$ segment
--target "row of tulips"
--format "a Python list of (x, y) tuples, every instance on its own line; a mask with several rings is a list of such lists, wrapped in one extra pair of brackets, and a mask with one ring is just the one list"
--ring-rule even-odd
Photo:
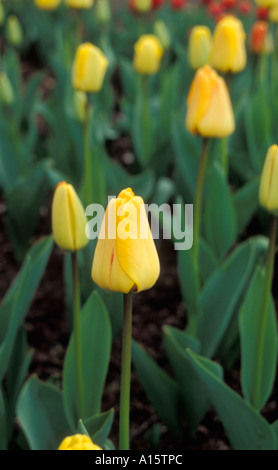
[[(27, 83), (25, 100), (20, 100), (19, 60), (13, 44), (7, 44), (2, 63), (14, 98), (5, 101), (1, 123), (2, 151), (12, 157), (2, 161), (1, 186), (7, 208), (7, 228), (18, 258), (22, 261), (35, 226), (35, 218), (49, 188), (55, 189), (52, 207), (52, 234), (31, 246), (16, 279), (4, 297), (0, 309), (1, 332), (0, 375), (2, 386), (0, 396), (0, 447), (7, 448), (14, 439), (13, 417), (17, 416), (21, 429), (18, 445), (26, 439), (31, 449), (81, 448), (86, 449), (114, 449), (109, 437), (113, 419), (114, 409), (102, 412), (101, 401), (114, 337), (122, 326), (122, 350), (119, 449), (129, 449), (129, 406), (131, 357), (135, 371), (158, 415), (175, 436), (182, 437), (184, 416), (193, 435), (211, 405), (216, 409), (233, 449), (277, 449), (276, 423), (268, 423), (261, 413), (270, 396), (275, 379), (277, 358), (277, 331), (274, 305), (271, 294), (276, 236), (277, 197), (275, 187), (277, 176), (277, 152), (275, 128), (277, 106), (270, 94), (276, 91), (275, 47), (266, 48), (265, 34), (252, 32), (260, 46), (255, 51), (261, 53), (258, 64), (246, 49), (246, 33), (241, 22), (229, 14), (216, 24), (212, 40), (201, 9), (191, 8), (197, 27), (190, 30), (188, 50), (166, 4), (155, 10), (160, 17), (147, 20), (127, 12), (127, 19), (136, 25), (130, 36), (143, 29), (132, 50), (126, 40), (114, 45), (107, 31), (95, 26), (102, 40), (97, 46), (88, 41), (75, 44), (76, 39), (83, 39), (88, 25), (84, 17), (74, 17), (74, 44), (55, 36), (53, 57), (44, 54), (45, 63), (54, 69), (56, 81), (49, 93), (51, 97), (41, 100), (37, 93), (42, 75), (36, 75)], [(139, 237), (138, 213), (145, 200), (162, 204), (170, 199), (183, 207), (184, 202), (194, 202), (193, 249), (178, 251), (178, 274), (187, 317), (186, 330), (162, 326), (163, 346), (174, 376), (167, 374), (131, 337), (132, 298), (143, 290), (151, 288), (159, 276), (160, 262), (145, 216), (143, 223), (149, 235), (144, 240)], [(23, 323), (53, 248), (53, 239), (64, 252), (66, 293), (73, 326), (62, 372), (62, 387), (31, 377), (25, 380), (31, 358)], [(116, 164), (106, 151), (107, 140), (115, 140), (124, 133), (131, 137), (135, 156), (129, 173)], [(108, 204), (97, 244), (86, 236), (85, 207), (92, 202), (104, 204), (108, 194), (119, 194)], [(240, 241), (251, 219), (256, 216), (263, 231), (269, 215), (259, 209), (259, 202), (273, 217), (269, 236), (253, 236)], [(241, 396), (228, 386), (222, 377), (241, 357)], [(118, 127), (110, 123), (115, 110), (112, 78), (116, 72), (121, 76), (122, 95), (117, 103), (122, 111)], [(110, 213), (115, 214), (116, 237), (110, 239), (105, 230)], [(35, 120), (42, 116), (49, 127), (43, 138)], [(157, 18), (163, 35), (157, 38), (149, 28)], [(173, 217), (168, 214), (161, 222), (173, 226)], [(185, 9), (180, 18), (192, 27)], [(51, 25), (55, 18), (43, 16), (41, 21)], [(129, 51), (121, 62), (116, 58), (120, 51)]]

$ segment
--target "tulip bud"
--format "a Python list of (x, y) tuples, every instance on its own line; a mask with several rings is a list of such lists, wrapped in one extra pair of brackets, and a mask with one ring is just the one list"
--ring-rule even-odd
[(212, 2), (208, 4), (208, 11), (209, 15), (216, 19), (217, 18), (224, 13), (224, 9), (221, 3), (220, 3), (216, 1), (212, 1)]
[(96, 16), (99, 22), (99, 23), (104, 24), (109, 23), (111, 19), (111, 12), (110, 7), (109, 0), (98, 0), (96, 4)]
[(13, 15), (10, 15), (7, 20), (6, 31), (6, 35), (9, 42), (11, 44), (14, 46), (20, 46), (23, 40), (23, 35), (20, 23), (19, 22), (17, 17)]
[(34, 0), (35, 5), (40, 9), (45, 10), (50, 10), (48, 11), (55, 10), (60, 5), (61, 1), (62, 0)]
[(224, 79), (217, 74), (209, 65), (206, 65), (197, 70), (189, 91), (187, 99), (187, 110), (185, 123), (187, 128), (191, 133), (207, 137), (226, 137), (233, 133), (235, 127), (234, 116), (230, 98)]
[(152, 0), (134, 0), (133, 5), (133, 6), (137, 12), (144, 13), (145, 13), (151, 10), (152, 6)]
[(165, 2), (165, 0), (152, 0), (152, 9), (155, 10), (161, 7)]
[(126, 293), (133, 291), (137, 292), (151, 288), (158, 279), (160, 268), (159, 260), (149, 225), (146, 213), (143, 199), (139, 196), (135, 196), (131, 189), (127, 188), (120, 193), (117, 198), (110, 199), (108, 206), (106, 210), (95, 251), (92, 268), (92, 278), (101, 288)]
[(236, 6), (237, 0), (221, 0), (221, 2), (222, 6), (226, 9), (232, 9)]
[(77, 9), (89, 9), (93, 6), (94, 2), (94, 0), (65, 0), (66, 5), (70, 8)]
[(164, 50), (168, 50), (169, 49), (171, 44), (171, 40), (169, 32), (166, 25), (163, 20), (159, 20), (161, 19), (157, 20), (156, 19), (154, 26), (154, 32), (157, 37), (159, 40)]
[(76, 435), (66, 437), (62, 442), (59, 447), (58, 450), (102, 450), (100, 447), (93, 443), (89, 436), (80, 434), (76, 434)]
[(257, 21), (252, 27), (250, 33), (249, 39), (250, 49), (253, 53), (257, 54), (261, 54), (265, 52), (266, 52), (266, 45), (268, 29), (268, 23), (265, 21)]
[(87, 100), (87, 94), (84, 92), (79, 90), (75, 90), (74, 92), (73, 99), (73, 104), (76, 118), (81, 122), (85, 122), (86, 116), (86, 110), (88, 98)]
[(102, 86), (108, 64), (108, 60), (101, 50), (89, 42), (82, 44), (77, 48), (73, 64), (72, 73), (72, 82), (75, 89), (87, 92), (98, 92)]
[(229, 15), (222, 18), (216, 26), (213, 36), (211, 49), (210, 62), (213, 67), (223, 72), (230, 72), (237, 73), (244, 69), (247, 59), (245, 44), (245, 37), (246, 37), (241, 20)]
[(55, 191), (52, 204), (52, 230), (54, 239), (57, 245), (64, 250), (69, 251), (76, 251), (81, 249), (88, 244), (88, 238), (86, 237), (85, 230), (87, 222), (84, 209), (72, 185), (63, 181), (58, 184)]
[(269, 11), (269, 15), (268, 17), (269, 21), (273, 22), (274, 23), (278, 23), (278, 5), (274, 5), (276, 6), (271, 7)]
[(180, 10), (184, 8), (185, 8), (186, 4), (186, 0), (172, 0), (170, 1), (171, 7), (174, 10)]
[(246, 15), (250, 13), (253, 7), (252, 3), (248, 0), (243, 0), (239, 2), (238, 6), (238, 10), (241, 14)]
[(256, 17), (261, 20), (266, 20), (268, 19), (269, 9), (264, 7), (258, 7), (256, 11)]
[(259, 7), (268, 8), (269, 8), (275, 5), (275, 0), (255, 0), (255, 2)]
[(156, 36), (150, 34), (141, 36), (134, 46), (134, 55), (133, 64), (136, 71), (141, 74), (146, 75), (150, 75), (155, 74), (159, 70), (161, 59), (163, 55), (163, 50), (162, 46), (160, 42)]
[(4, 72), (0, 72), (0, 102), (4, 104), (5, 105), (10, 106), (14, 101), (14, 92), (10, 81), (8, 77)]
[(277, 216), (278, 214), (278, 145), (272, 145), (268, 150), (265, 161), (261, 177), (260, 183), (259, 196), (259, 200), (260, 204), (263, 208)]
[(194, 69), (196, 69), (208, 63), (211, 45), (211, 34), (210, 29), (206, 26), (196, 26), (192, 28), (189, 39), (188, 57), (190, 66)]

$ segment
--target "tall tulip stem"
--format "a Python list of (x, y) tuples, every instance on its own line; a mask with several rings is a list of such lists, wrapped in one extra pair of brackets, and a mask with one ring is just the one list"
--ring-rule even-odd
[(124, 316), (123, 321), (122, 344), (121, 376), (120, 408), (119, 450), (129, 450), (129, 423), (130, 401), (130, 387), (131, 365), (131, 349), (132, 327), (132, 292), (124, 295)]
[(73, 252), (72, 255), (73, 284), (73, 305), (74, 327), (74, 341), (75, 353), (76, 375), (77, 385), (78, 407), (79, 417), (82, 418), (84, 417), (83, 386), (82, 369), (82, 361), (81, 338), (81, 320), (80, 297), (80, 285), (79, 280), (78, 265), (77, 252)]
[(260, 329), (259, 327), (260, 334), (258, 338), (257, 351), (257, 371), (259, 371), (256, 377), (255, 387), (254, 394), (254, 402), (253, 404), (255, 408), (257, 407), (260, 387), (261, 375), (261, 368), (263, 356), (264, 334), (267, 321), (267, 317), (270, 299), (271, 299), (271, 293), (273, 274), (275, 254), (276, 241), (277, 227), (277, 217), (273, 216), (272, 218), (270, 231), (269, 244), (266, 262), (265, 273), (264, 287), (262, 303), (262, 307), (260, 319)]
[(207, 155), (207, 149), (209, 140), (207, 138), (203, 138), (202, 148), (200, 160), (197, 180), (197, 184), (195, 197), (194, 208), (193, 236), (193, 248), (194, 260), (195, 266), (198, 266), (199, 256), (199, 248), (200, 226), (200, 222), (202, 205), (202, 201), (204, 182), (205, 171), (206, 167)]

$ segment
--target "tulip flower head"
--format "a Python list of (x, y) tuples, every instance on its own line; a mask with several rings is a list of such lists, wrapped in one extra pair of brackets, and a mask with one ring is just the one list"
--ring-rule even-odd
[(253, 5), (252, 5), (251, 1), (247, 0), (241, 0), (238, 4), (238, 10), (241, 14), (245, 15), (249, 14), (252, 10), (253, 9)]
[(75, 435), (69, 436), (64, 439), (61, 443), (58, 449), (59, 450), (102, 450), (100, 447), (93, 443), (93, 442), (87, 435), (77, 434)]
[(70, 8), (77, 9), (88, 9), (92, 8), (93, 4), (94, 4), (94, 0), (65, 0), (66, 5)]
[(270, 212), (277, 216), (278, 214), (278, 145), (272, 145), (268, 150), (265, 161), (260, 181), (259, 198), (260, 205), (269, 212)]
[(132, 291), (139, 292), (150, 288), (154, 285), (158, 278), (160, 270), (159, 260), (149, 225), (146, 213), (143, 199), (135, 195), (130, 188), (128, 188), (120, 192), (117, 198), (110, 199), (101, 227), (98, 241), (96, 246), (92, 268), (92, 278), (101, 288), (126, 293)]
[(145, 13), (151, 10), (152, 8), (152, 0), (134, 0), (133, 5), (134, 9), (138, 12), (141, 13)]
[(197, 70), (192, 83), (190, 87), (187, 99), (187, 110), (185, 123), (187, 128), (191, 133), (207, 137), (226, 137), (233, 133), (235, 126), (233, 110), (228, 90), (223, 78), (218, 75), (216, 71), (212, 69), (209, 65), (206, 65)]
[(73, 252), (83, 248), (87, 245), (89, 240), (86, 236), (85, 231), (87, 220), (84, 209), (79, 198), (72, 185), (63, 181), (58, 184), (55, 191), (52, 204), (52, 230), (54, 239), (57, 245), (64, 250)]
[(43, 10), (50, 10), (48, 11), (55, 10), (61, 4), (61, 0), (34, 0), (35, 5), (40, 9)]
[(150, 75), (155, 74), (159, 70), (161, 59), (163, 55), (163, 48), (159, 40), (156, 36), (151, 34), (142, 35), (136, 43), (134, 47), (134, 53), (133, 64), (135, 69), (139, 74), (146, 75)]
[(20, 46), (23, 40), (23, 34), (22, 30), (21, 25), (18, 19), (15, 15), (9, 15), (7, 19), (6, 26), (6, 35), (9, 42), (11, 44), (15, 46)]
[(276, 2), (276, 0), (255, 0), (255, 3), (260, 7), (266, 8), (270, 8), (274, 6)]
[(247, 57), (246, 52), (245, 41), (246, 35), (241, 21), (231, 15), (227, 15), (218, 22), (213, 35), (210, 60), (210, 63), (213, 67), (222, 72), (229, 72), (236, 73), (242, 71), (246, 65)]
[(261, 54), (268, 51), (267, 50), (268, 38), (267, 36), (268, 32), (268, 23), (265, 21), (259, 21), (255, 22), (251, 29), (249, 39), (250, 49), (253, 53), (257, 54)]
[(274, 5), (274, 6), (270, 8), (268, 17), (269, 21), (273, 22), (274, 23), (278, 23), (278, 4)]
[(188, 57), (190, 66), (194, 69), (196, 69), (208, 63), (210, 53), (211, 43), (211, 34), (210, 29), (206, 26), (196, 26), (192, 28), (189, 39)]
[(77, 49), (73, 63), (72, 74), (72, 82), (75, 89), (86, 92), (97, 92), (101, 89), (108, 65), (108, 61), (106, 57), (99, 48), (88, 42), (87, 42), (80, 45)]

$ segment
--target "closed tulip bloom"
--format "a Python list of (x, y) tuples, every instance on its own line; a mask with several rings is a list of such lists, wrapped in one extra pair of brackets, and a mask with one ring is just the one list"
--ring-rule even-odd
[(152, 6), (152, 0), (134, 0), (134, 2), (133, 4), (136, 11), (141, 13), (145, 13), (151, 10)]
[(245, 41), (246, 36), (242, 24), (240, 20), (230, 15), (228, 15), (221, 19), (216, 26), (213, 36), (210, 59), (210, 64), (219, 71), (237, 73), (245, 68), (247, 59)]
[(252, 27), (250, 33), (249, 39), (250, 49), (253, 53), (258, 54), (265, 52), (266, 44), (268, 29), (268, 23), (265, 21), (257, 21)]
[(131, 189), (127, 188), (120, 193), (117, 198), (111, 199), (106, 210), (102, 224), (99, 237), (95, 251), (92, 268), (92, 278), (101, 288), (113, 291), (117, 291), (125, 293), (132, 291), (139, 292), (150, 288), (154, 285), (158, 278), (160, 270), (160, 265), (156, 249), (150, 229), (146, 213), (143, 199), (139, 196), (135, 196)]
[(259, 193), (259, 201), (262, 207), (268, 211), (278, 216), (278, 145), (272, 145), (268, 150), (263, 169), (261, 177)]
[(150, 34), (141, 36), (134, 46), (134, 55), (133, 64), (136, 71), (141, 74), (146, 75), (150, 75), (155, 74), (159, 70), (161, 59), (163, 55), (163, 49), (161, 43), (155, 35)]
[(206, 26), (196, 26), (192, 28), (189, 39), (189, 46), (188, 53), (189, 63), (192, 68), (196, 69), (208, 63), (211, 45), (211, 34), (210, 29)]
[(86, 237), (85, 230), (87, 222), (84, 209), (79, 198), (72, 185), (63, 181), (57, 185), (54, 195), (52, 205), (52, 229), (54, 240), (59, 247), (67, 251), (76, 251), (81, 249), (88, 244), (88, 238)]
[(60, 5), (61, 1), (62, 0), (34, 0), (35, 5), (40, 9), (45, 10), (55, 10)]
[(278, 23), (278, 4), (274, 5), (274, 6), (270, 8), (269, 13), (268, 19), (272, 22), (274, 23)]
[(87, 42), (78, 46), (74, 59), (72, 71), (72, 82), (75, 89), (87, 92), (97, 92), (101, 89), (108, 65), (108, 61), (106, 57), (99, 48), (88, 42)]
[(65, 0), (66, 5), (70, 8), (79, 9), (89, 9), (93, 6), (94, 2), (94, 0)]
[(218, 75), (216, 71), (212, 69), (208, 64), (197, 70), (190, 88), (187, 99), (187, 110), (185, 123), (187, 128), (191, 133), (207, 137), (217, 137), (219, 138), (228, 136), (233, 133), (235, 126), (233, 110), (229, 94), (224, 79)]
[(7, 38), (10, 43), (11, 44), (15, 46), (20, 46), (23, 40), (23, 34), (22, 29), (20, 23), (18, 19), (15, 15), (11, 15), (7, 18), (6, 29), (6, 34)]
[(255, 2), (259, 7), (268, 8), (269, 8), (275, 5), (276, 1), (277, 0), (255, 0)]
[(87, 435), (77, 434), (75, 435), (69, 436), (64, 439), (61, 443), (58, 449), (59, 450), (102, 450), (100, 447), (93, 443), (93, 442)]

